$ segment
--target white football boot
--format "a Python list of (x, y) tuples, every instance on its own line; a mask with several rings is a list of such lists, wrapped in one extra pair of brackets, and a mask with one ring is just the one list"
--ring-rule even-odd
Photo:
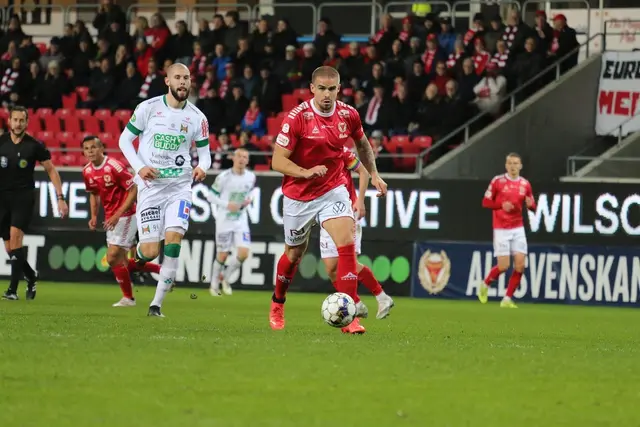
[(124, 297), (119, 301), (117, 302), (112, 305), (114, 307), (131, 307), (136, 306), (136, 302), (135, 300)]
[(377, 297), (378, 303), (378, 309), (376, 319), (383, 319), (389, 316), (391, 310), (395, 304), (392, 298), (384, 293)]

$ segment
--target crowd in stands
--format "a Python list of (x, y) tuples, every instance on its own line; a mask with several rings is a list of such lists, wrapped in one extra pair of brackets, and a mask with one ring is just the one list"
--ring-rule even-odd
[[(131, 110), (141, 101), (167, 92), (163, 77), (164, 70), (175, 61), (190, 66), (194, 83), (189, 98), (209, 117), (210, 131), (216, 137), (214, 167), (225, 167), (221, 151), (241, 144), (258, 151), (269, 150), (280, 123), (280, 114), (309, 96), (307, 89), (313, 69), (324, 64), (337, 68), (343, 77), (341, 99), (358, 109), (365, 129), (379, 154), (402, 150), (397, 147), (417, 140), (424, 148), (458, 128), (480, 111), (488, 112), (492, 119), (503, 113), (501, 100), (510, 91), (526, 82), (556, 60), (564, 56), (578, 45), (575, 32), (561, 14), (550, 19), (540, 10), (532, 26), (525, 24), (516, 10), (509, 12), (505, 23), (500, 16), (487, 17), (477, 13), (470, 28), (463, 32), (455, 31), (448, 18), (429, 15), (425, 18), (407, 16), (397, 25), (390, 16), (382, 16), (379, 30), (365, 46), (355, 43), (344, 45), (328, 19), (320, 19), (314, 42), (299, 45), (297, 31), (285, 20), (266, 16), (251, 24), (255, 27), (246, 32), (236, 11), (200, 20), (198, 30), (192, 33), (184, 21), (179, 21), (170, 29), (161, 13), (156, 13), (151, 18), (137, 17), (128, 30), (125, 14), (112, 0), (104, 0), (92, 24), (99, 34), (95, 43), (83, 21), (65, 25), (63, 34), (53, 38), (47, 46), (35, 45), (31, 37), (23, 32), (18, 16), (11, 17), (7, 31), (0, 38), (2, 69), (0, 99), (4, 106), (19, 104), (35, 109), (79, 109), (97, 111)], [(415, 165), (415, 159), (405, 164), (382, 156), (379, 161), (381, 170), (388, 171)], [(577, 63), (577, 53), (562, 65), (565, 71)], [(253, 165), (268, 165), (268, 159), (252, 156)], [(102, 122), (100, 132), (118, 133)], [(538, 88), (538, 83), (525, 91), (529, 95)]]

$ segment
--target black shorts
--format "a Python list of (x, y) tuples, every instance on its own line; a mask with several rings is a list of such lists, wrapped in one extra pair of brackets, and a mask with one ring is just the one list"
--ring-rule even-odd
[(34, 210), (35, 200), (35, 192), (31, 190), (24, 190), (20, 191), (14, 191), (4, 192), (0, 191), (0, 238), (6, 241), (10, 238), (10, 228), (14, 227), (19, 229), (26, 233), (28, 231)]

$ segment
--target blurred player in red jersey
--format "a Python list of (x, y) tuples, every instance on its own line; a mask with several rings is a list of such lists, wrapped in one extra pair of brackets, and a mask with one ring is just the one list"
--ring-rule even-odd
[(133, 259), (127, 260), (127, 253), (136, 243), (136, 237), (135, 202), (137, 194), (137, 188), (133, 182), (133, 177), (122, 163), (104, 155), (104, 147), (101, 141), (95, 136), (86, 136), (82, 143), (83, 152), (89, 163), (83, 168), (83, 175), (86, 191), (90, 193), (90, 202), (91, 218), (88, 224), (91, 230), (96, 230), (99, 205), (102, 201), (105, 213), (105, 221), (103, 225), (107, 233), (107, 263), (111, 268), (122, 290), (123, 298), (118, 302), (113, 304), (114, 307), (136, 306), (129, 273), (136, 271), (159, 273), (160, 265), (151, 263), (136, 263)]
[(497, 264), (493, 267), (483, 283), (479, 287), (477, 296), (484, 305), (488, 300), (488, 288), (496, 279), (510, 267), (510, 257), (513, 256), (514, 262), (514, 269), (508, 283), (508, 288), (500, 306), (504, 308), (517, 308), (512, 299), (515, 291), (519, 285), (525, 266), (527, 251), (527, 243), (523, 219), (523, 204), (529, 209), (535, 210), (535, 202), (529, 181), (519, 175), (522, 168), (521, 156), (511, 152), (506, 158), (506, 166), (507, 174), (497, 176), (493, 178), (485, 194), (482, 206), (493, 210), (494, 248), (494, 254), (497, 259)]
[[(284, 308), (287, 290), (293, 279), (299, 262), (307, 247), (311, 227), (316, 223), (326, 230), (337, 246), (338, 258), (336, 287), (359, 302), (357, 291), (357, 265), (354, 240), (355, 223), (344, 172), (343, 149), (349, 138), (354, 139), (361, 161), (371, 176), (372, 183), (378, 191), (378, 198), (386, 194), (387, 186), (378, 173), (372, 148), (363, 131), (359, 115), (354, 108), (336, 100), (340, 87), (340, 75), (333, 67), (323, 66), (314, 71), (310, 88), (314, 98), (304, 102), (289, 112), (283, 121), (281, 130), (277, 137), (273, 155), (272, 168), (276, 171), (283, 173), (283, 218), (285, 237), (285, 252), (278, 261), (275, 286), (269, 318), (271, 329), (283, 329), (285, 325)], [(342, 332), (353, 333), (365, 333), (357, 318)]]
[[(355, 245), (356, 254), (360, 256), (361, 250), (362, 227), (360, 223), (362, 218), (366, 215), (366, 208), (364, 202), (370, 177), (369, 173), (352, 151), (344, 146), (343, 158), (346, 183), (356, 220)], [(389, 315), (394, 303), (393, 299), (387, 295), (369, 268), (358, 262), (357, 264), (358, 282), (363, 284), (375, 297), (378, 303), (377, 319), (384, 319)], [(335, 287), (338, 258), (337, 247), (325, 229), (320, 228), (320, 251), (326, 270), (331, 281)], [(368, 309), (361, 300), (357, 305), (359, 317), (364, 318), (368, 317)], [(359, 197), (356, 193), (351, 174), (352, 170), (359, 174)]]

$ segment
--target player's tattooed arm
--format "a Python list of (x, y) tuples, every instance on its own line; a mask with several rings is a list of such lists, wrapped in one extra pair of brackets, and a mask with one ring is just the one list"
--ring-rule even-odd
[(378, 175), (378, 172), (375, 160), (375, 155), (367, 137), (364, 136), (360, 139), (354, 142), (361, 162), (367, 170), (372, 177)]
[(367, 137), (363, 135), (359, 140), (355, 141), (355, 145), (362, 165), (367, 169), (371, 176), (371, 184), (378, 190), (377, 197), (384, 197), (387, 192), (387, 184), (379, 175), (375, 161), (375, 155)]

